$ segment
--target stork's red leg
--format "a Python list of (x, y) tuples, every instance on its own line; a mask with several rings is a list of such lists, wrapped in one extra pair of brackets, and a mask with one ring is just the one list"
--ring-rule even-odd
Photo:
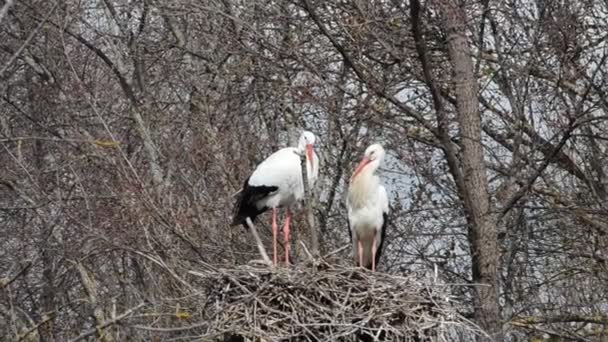
[(289, 232), (290, 232), (289, 228), (291, 217), (291, 212), (289, 208), (287, 208), (286, 212), (286, 216), (283, 231), (284, 235), (285, 249), (285, 260), (286, 264), (289, 264)]
[(277, 242), (278, 228), (276, 220), (276, 208), (272, 208), (272, 222), (273, 242), (273, 265), (276, 266), (277, 264)]
[(375, 267), (376, 267), (375, 263), (376, 255), (376, 237), (374, 236), (372, 244), (372, 271), (375, 272)]
[(358, 247), (359, 261), (359, 266), (362, 267), (363, 267), (363, 248), (362, 243), (359, 239), (358, 243)]

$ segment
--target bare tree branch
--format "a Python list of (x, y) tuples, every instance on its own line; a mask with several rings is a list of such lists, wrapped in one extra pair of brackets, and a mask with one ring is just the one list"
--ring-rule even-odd
[(246, 217), (246, 222), (256, 242), (256, 245), (258, 249), (260, 254), (267, 265), (271, 265), (272, 263), (259, 236), (259, 235), (255, 226), (249, 217)]
[(14, 0), (6, 0), (4, 5), (0, 11), (0, 23), (2, 23), (2, 21), (10, 8), (13, 4)]
[[(30, 43), (34, 37), (38, 34), (40, 30), (52, 15), (59, 6), (59, 2), (57, 2), (46, 15), (38, 24), (35, 29), (31, 31), (27, 38), (8, 60), (5, 64), (0, 71), (0, 77), (2, 77), (5, 72), (15, 60), (15, 59), (19, 57), (23, 51)], [(6, 9), (8, 12), (8, 7), (11, 2), (10, 1), (5, 4), (0, 13), (0, 20), (5, 13), (2, 12)]]
[(0, 278), (0, 289), (4, 289), (3, 288), (8, 286), (22, 275), (26, 273), (31, 266), (32, 264), (31, 262), (27, 262), (24, 266), (22, 266), (20, 270), (11, 277), (9, 278)]
[(132, 308), (127, 310), (121, 314), (110, 320), (105, 321), (102, 325), (97, 326), (94, 328), (90, 329), (79, 335), (75, 338), (70, 340), (70, 342), (76, 342), (84, 339), (108, 327), (118, 323), (134, 313), (136, 311), (143, 307), (146, 303), (142, 303)]

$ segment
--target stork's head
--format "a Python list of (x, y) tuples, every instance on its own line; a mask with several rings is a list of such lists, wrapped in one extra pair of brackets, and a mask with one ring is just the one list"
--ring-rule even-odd
[(303, 131), (299, 139), (298, 150), (301, 153), (306, 153), (306, 159), (308, 163), (312, 165), (313, 161), (313, 148), (316, 138), (312, 132), (308, 131)]
[(371, 144), (365, 151), (364, 156), (353, 173), (351, 177), (351, 182), (363, 171), (368, 169), (371, 174), (377, 169), (385, 156), (385, 152), (383, 147), (379, 144)]

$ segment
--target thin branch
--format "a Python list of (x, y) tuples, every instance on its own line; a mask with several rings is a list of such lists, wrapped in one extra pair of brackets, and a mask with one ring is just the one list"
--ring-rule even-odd
[[(98, 287), (96, 282), (94, 278), (81, 262), (76, 262), (76, 268), (78, 271), (80, 277), (80, 281), (84, 288), (89, 300), (89, 303), (93, 310), (93, 317), (97, 326), (102, 326), (106, 321), (105, 314), (103, 308), (99, 306), (98, 299)], [(114, 340), (111, 335), (105, 335), (102, 333), (102, 329), (97, 329), (97, 337), (103, 342), (113, 342)]]
[(504, 215), (510, 211), (514, 206), (530, 189), (533, 185), (536, 180), (543, 172), (551, 162), (558, 154), (571, 136), (571, 133), (579, 126), (576, 124), (576, 120), (572, 120), (569, 126), (564, 133), (560, 141), (551, 154), (547, 155), (541, 165), (537, 168), (533, 174), (529, 176), (520, 189), (508, 200), (501, 210), (500, 214), (500, 218), (504, 217)]
[(120, 315), (111, 320), (107, 321), (101, 325), (95, 327), (90, 329), (73, 339), (68, 342), (76, 342), (96, 333), (98, 331), (100, 331), (110, 326), (119, 322), (146, 304), (141, 302), (139, 305), (126, 311)]
[(393, 96), (388, 94), (382, 89), (378, 87), (375, 83), (366, 76), (362, 69), (357, 65), (352, 57), (348, 52), (335, 38), (327, 29), (315, 11), (309, 0), (303, 0), (304, 8), (320, 30), (323, 35), (328, 38), (331, 43), (334, 47), (341, 55), (345, 64), (350, 66), (360, 80), (371, 90), (378, 96), (388, 101), (409, 116), (413, 118), (417, 121), (424, 127), (438, 137), (438, 133), (436, 130), (428, 121), (424, 119), (422, 115), (400, 101)]
[(324, 255), (323, 258), (327, 258), (334, 255), (339, 253), (351, 247), (351, 245), (349, 244), (347, 244)]
[[(10, 57), (8, 61), (0, 71), (0, 78), (4, 73), (14, 61), (14, 60), (20, 56), (24, 49), (28, 46), (31, 41), (37, 34), (58, 7), (59, 3), (55, 3), (55, 4), (47, 14), (42, 21), (40, 21), (36, 27), (29, 35), (23, 43), (15, 53)], [(0, 20), (4, 14), (0, 12)], [(3, 7), (2, 12), (6, 7), (8, 3)]]
[(9, 285), (22, 275), (32, 266), (32, 262), (27, 262), (27, 264), (20, 269), (16, 274), (9, 279), (0, 279), (0, 289), (4, 289), (3, 288), (8, 286)]
[(448, 125), (449, 121), (439, 89), (432, 75), (431, 65), (429, 64), (426, 51), (426, 43), (422, 31), (422, 23), (420, 15), (420, 2), (417, 0), (410, 0), (410, 12), (412, 19), (412, 32), (414, 37), (416, 50), (422, 66), (425, 82), (431, 94), (437, 117), (437, 137), (442, 143), (442, 148), (455, 183), (459, 190), (458, 193), (464, 197), (464, 189), (463, 176), (459, 164), (456, 150), (449, 134), (449, 130)]
[(480, 23), (480, 27), (478, 43), (478, 54), (475, 69), (475, 75), (479, 75), (479, 69), (481, 64), (481, 60), (480, 56), (483, 52), (484, 44), (485, 24), (487, 19), (489, 7), (489, 0), (482, 0), (483, 9)]
[(310, 260), (314, 260), (314, 258), (312, 254), (311, 254), (306, 246), (306, 245), (303, 241), (299, 241), (304, 251)]
[(182, 327), (175, 327), (161, 328), (138, 325), (131, 326), (134, 328), (140, 330), (150, 331), (157, 332), (179, 332), (204, 327), (208, 327), (209, 323), (205, 321), (200, 323), (188, 326)]
[(14, 0), (6, 0), (5, 4), (0, 11), (0, 23), (1, 23), (4, 17), (8, 12), (8, 11), (13, 4)]
[(24, 340), (26, 337), (35, 331), (38, 330), (39, 327), (56, 318), (56, 313), (52, 313), (52, 314), (45, 315), (43, 316), (41, 321), (34, 326), (33, 326), (25, 332), (18, 337), (17, 342)]
[[(304, 202), (306, 217), (310, 235), (309, 236), (313, 254), (318, 256), (319, 250), (319, 242), (317, 228), (315, 223), (315, 219), (314, 215), (312, 202), (315, 200), (314, 192), (308, 181), (308, 177), (307, 164), (305, 154), (300, 155), (301, 164), (301, 168), (304, 191)], [(312, 173), (312, 167), (311, 170)]]
[(511, 320), (512, 323), (533, 324), (560, 323), (588, 323), (604, 325), (608, 325), (608, 316), (602, 315), (589, 315), (567, 314), (563, 314), (561, 315), (542, 317), (526, 316), (528, 317), (518, 317)]
[[(130, 100), (134, 107), (131, 114), (136, 123), (136, 127), (140, 137), (143, 141), (144, 148), (147, 154), (150, 167), (150, 171), (154, 184), (158, 188), (163, 182), (163, 172), (160, 165), (157, 148), (139, 110), (140, 108), (140, 101), (138, 100), (132, 87), (117, 66), (102, 50), (98, 48), (82, 36), (72, 32), (66, 28), (60, 28), (57, 24), (50, 22), (55, 26), (84, 45), (98, 56), (112, 71), (117, 78), (122, 89), (126, 97)], [(77, 74), (75, 70), (72, 71)]]
[(269, 265), (273, 264), (272, 263), (259, 236), (259, 235), (255, 226), (249, 217), (246, 217), (246, 222), (253, 235), (260, 254), (262, 257), (265, 263)]

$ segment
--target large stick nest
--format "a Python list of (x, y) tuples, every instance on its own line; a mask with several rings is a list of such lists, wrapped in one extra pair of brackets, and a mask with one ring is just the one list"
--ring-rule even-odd
[(450, 298), (450, 285), (423, 284), (410, 277), (402, 277), (317, 261), (312, 263), (286, 268), (275, 268), (246, 266), (195, 274), (210, 281), (207, 306), (205, 310), (208, 314), (208, 337), (218, 340), (233, 341), (443, 341), (470, 341), (483, 334), (476, 326), (458, 313), (461, 307)]

